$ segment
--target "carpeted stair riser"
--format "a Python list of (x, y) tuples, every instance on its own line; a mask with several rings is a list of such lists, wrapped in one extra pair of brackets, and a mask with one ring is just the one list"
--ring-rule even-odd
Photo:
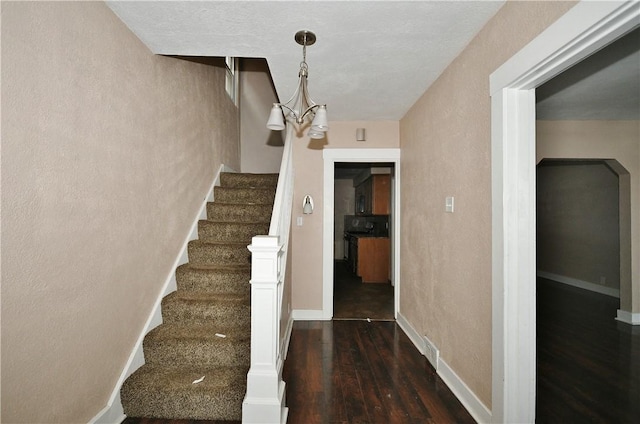
[(264, 189), (242, 188), (214, 187), (214, 198), (216, 202), (232, 204), (273, 204), (275, 193), (275, 189)]
[(214, 202), (207, 203), (207, 214), (208, 220), (214, 221), (227, 222), (262, 223), (269, 223), (273, 206), (272, 204), (258, 205), (236, 204), (230, 204)]
[[(250, 366), (250, 329), (238, 327), (229, 329), (222, 326), (210, 325), (199, 325), (162, 324), (149, 332), (143, 341), (145, 363), (158, 365), (173, 366), (177, 364), (184, 365), (221, 366)], [(225, 336), (220, 338), (217, 334)]]
[(198, 226), (198, 239), (202, 241), (217, 241), (226, 242), (224, 241), (236, 242), (241, 241), (250, 244), (252, 237), (258, 234), (268, 234), (269, 228), (269, 223), (246, 223), (224, 222), (218, 222), (206, 220), (201, 220)]
[(188, 252), (189, 262), (193, 265), (250, 265), (250, 252), (247, 248), (247, 243), (230, 243), (208, 242), (203, 242), (199, 240), (193, 240), (188, 243)]
[(274, 188), (277, 186), (278, 174), (259, 174), (237, 173), (222, 173), (220, 177), (220, 186), (225, 187), (259, 188)]
[[(221, 177), (221, 187), (216, 187), (214, 194), (215, 202), (207, 203), (207, 219), (199, 222), (197, 239), (188, 243), (189, 262), (176, 268), (177, 290), (163, 298), (161, 307), (163, 323), (149, 332), (143, 340), (143, 350), (146, 363), (126, 379), (121, 389), (121, 400), (126, 416), (169, 419), (210, 420), (241, 420), (242, 402), (246, 389), (246, 375), (250, 362), (251, 307), (250, 278), (250, 253), (247, 247), (253, 236), (268, 233), (278, 175), (230, 174), (223, 173)], [(204, 376), (204, 381), (192, 383)]]
[[(201, 366), (190, 366), (159, 367), (146, 364), (137, 370), (124, 384), (121, 396), (122, 405), (127, 405), (126, 412), (129, 417), (148, 417), (148, 411), (152, 409), (154, 418), (173, 419), (177, 416), (184, 417), (194, 420), (212, 420), (239, 421), (241, 417), (242, 402), (246, 389), (246, 375), (249, 367), (221, 367), (209, 368)], [(192, 384), (203, 376), (206, 377), (200, 383)]]
[(178, 291), (190, 291), (214, 293), (225, 293), (250, 294), (250, 284), (247, 283), (251, 277), (250, 265), (239, 266), (217, 267), (196, 267), (189, 264), (184, 264), (176, 269), (176, 278)]
[(201, 325), (208, 324), (231, 328), (235, 326), (239, 327), (250, 328), (250, 294), (225, 294), (175, 291), (162, 299), (162, 311), (163, 323), (175, 323)]

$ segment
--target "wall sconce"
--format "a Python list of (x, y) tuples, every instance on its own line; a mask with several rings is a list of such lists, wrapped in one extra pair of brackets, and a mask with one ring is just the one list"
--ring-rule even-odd
[(366, 132), (365, 128), (357, 128), (356, 133), (356, 141), (360, 141), (361, 142), (366, 141)]
[(303, 203), (303, 213), (306, 214), (311, 214), (313, 213), (314, 205), (312, 197), (310, 195), (306, 195), (304, 198)]

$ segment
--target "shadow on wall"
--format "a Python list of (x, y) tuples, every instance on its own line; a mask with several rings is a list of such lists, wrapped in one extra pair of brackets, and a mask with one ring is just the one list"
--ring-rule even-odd
[(268, 138), (266, 143), (268, 146), (277, 147), (282, 147), (284, 146), (284, 142), (283, 137), (281, 132), (277, 131), (272, 131)]

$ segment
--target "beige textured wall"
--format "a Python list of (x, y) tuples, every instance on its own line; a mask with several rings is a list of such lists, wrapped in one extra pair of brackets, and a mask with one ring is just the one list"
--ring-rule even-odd
[(153, 55), (102, 2), (2, 2), (2, 325), (2, 422), (87, 422), (106, 405), (155, 300), (158, 296), (209, 186), (221, 162), (239, 169), (238, 113), (224, 92), (224, 71), (220, 68)]
[[(292, 240), (293, 244), (292, 273), (293, 282), (292, 293), (292, 308), (300, 310), (322, 310), (322, 243), (323, 221), (323, 148), (399, 148), (399, 123), (395, 121), (355, 121), (345, 122), (331, 121), (327, 139), (311, 140), (302, 133), (294, 142), (295, 185), (294, 190)], [(314, 198), (315, 212), (310, 215), (302, 215), (302, 200), (307, 193)], [(355, 140), (356, 128), (365, 127), (367, 131), (367, 141), (363, 143)], [(295, 226), (297, 216), (303, 216), (303, 226)], [(330, 115), (330, 104), (328, 110)]]
[(629, 312), (640, 313), (640, 152), (640, 121), (536, 121), (536, 153), (538, 162), (544, 158), (616, 159), (629, 172), (631, 193), (631, 287), (626, 287), (623, 274), (621, 277), (621, 308)]
[[(408, 112), (400, 122), (401, 146), (401, 258), (400, 311), (420, 334), (424, 334), (439, 347), (442, 358), (487, 407), (491, 408), (491, 364), (492, 360), (491, 305), (491, 151), (489, 77), (493, 71), (575, 4), (566, 2), (507, 2)], [(445, 213), (445, 199), (448, 195), (455, 197), (455, 213)]]
[(253, 173), (279, 173), (283, 149), (283, 131), (272, 131), (266, 128), (266, 123), (273, 103), (278, 101), (271, 80), (267, 62), (263, 59), (245, 59), (241, 60), (240, 89), (241, 128), (240, 132), (241, 148), (241, 171)]
[(551, 161), (537, 167), (537, 217), (536, 248), (537, 270), (614, 289), (620, 289), (619, 187), (618, 176), (602, 161), (577, 163), (555, 162)]

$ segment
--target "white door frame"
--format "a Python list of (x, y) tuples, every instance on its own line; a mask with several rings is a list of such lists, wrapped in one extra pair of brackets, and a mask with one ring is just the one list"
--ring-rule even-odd
[(535, 88), (640, 24), (640, 8), (638, 2), (595, 2), (583, 1), (575, 6), (499, 68), (490, 77), (490, 86), (492, 110), (492, 355), (492, 422), (497, 423), (531, 423), (535, 421), (536, 370), (536, 281), (535, 160)]
[(324, 164), (323, 181), (323, 266), (323, 304), (322, 315), (324, 320), (331, 320), (333, 316), (334, 235), (334, 168), (336, 162), (381, 162), (394, 163), (395, 174), (393, 190), (394, 194), (393, 209), (393, 229), (391, 233), (392, 241), (392, 276), (394, 284), (394, 317), (397, 317), (397, 312), (399, 308), (399, 295), (400, 277), (399, 266), (400, 251), (399, 247), (400, 221), (400, 148), (377, 148), (375, 149), (323, 149)]

